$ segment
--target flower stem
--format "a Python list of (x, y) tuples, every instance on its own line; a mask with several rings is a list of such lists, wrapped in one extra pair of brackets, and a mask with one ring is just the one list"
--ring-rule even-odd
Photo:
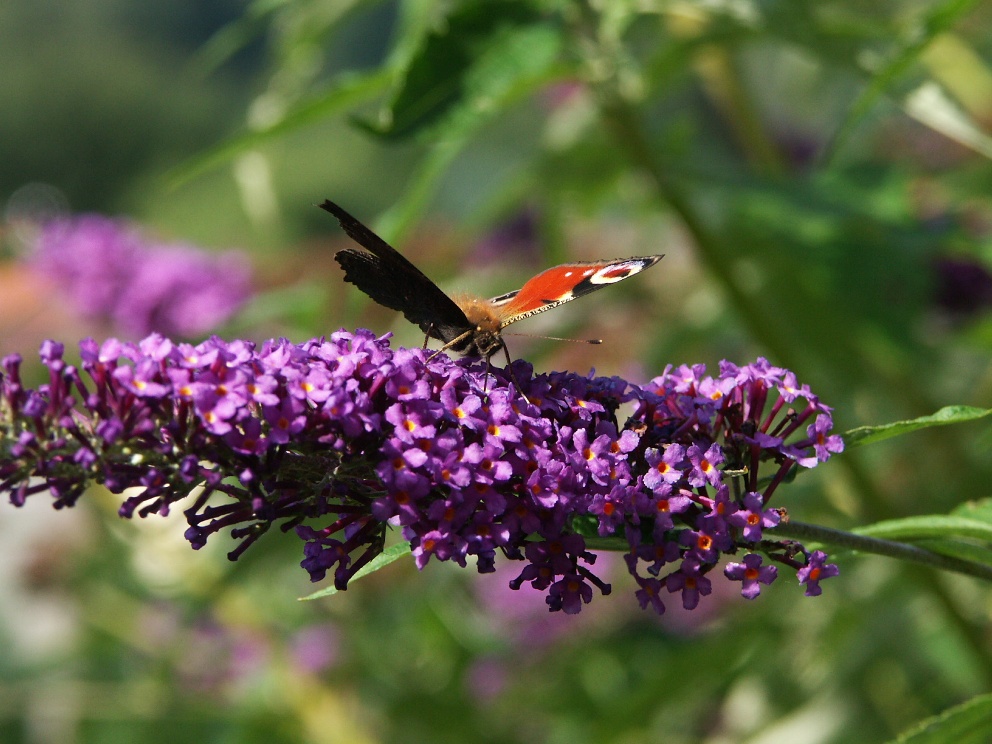
[(776, 536), (797, 538), (816, 541), (865, 553), (871, 553), (906, 560), (944, 570), (952, 571), (992, 581), (992, 566), (935, 553), (915, 545), (860, 535), (855, 533), (790, 520), (781, 524), (773, 530)]

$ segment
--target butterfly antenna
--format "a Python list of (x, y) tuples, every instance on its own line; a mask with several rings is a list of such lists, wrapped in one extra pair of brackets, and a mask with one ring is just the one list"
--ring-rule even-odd
[(511, 335), (521, 337), (535, 338), (548, 340), (570, 342), (581, 343), (593, 345), (599, 345), (603, 343), (603, 339), (579, 339), (530, 334), (516, 333), (505, 333), (502, 335)]

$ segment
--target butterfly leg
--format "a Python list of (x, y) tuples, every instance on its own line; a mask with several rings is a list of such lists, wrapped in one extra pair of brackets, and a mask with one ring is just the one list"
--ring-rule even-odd
[[(443, 352), (471, 336), (472, 331), (467, 331), (444, 344), (441, 348), (436, 351), (427, 358), (426, 362), (432, 361)], [(424, 349), (426, 349), (427, 339), (425, 339)]]
[[(506, 360), (506, 371), (518, 393), (523, 397), (526, 398), (521, 387), (514, 374), (512, 368), (512, 361), (505, 343), (501, 339), (501, 344)], [(487, 356), (487, 366), (489, 361)], [(487, 373), (488, 371), (488, 365), (487, 367)]]

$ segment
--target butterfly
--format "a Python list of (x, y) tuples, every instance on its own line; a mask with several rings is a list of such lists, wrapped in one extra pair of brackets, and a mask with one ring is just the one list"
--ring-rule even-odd
[(525, 283), (521, 288), (487, 300), (480, 297), (469, 296), (453, 299), (397, 251), (371, 230), (335, 203), (325, 200), (320, 207), (337, 218), (345, 233), (365, 250), (348, 248), (337, 251), (334, 258), (345, 271), (345, 280), (355, 285), (377, 303), (400, 312), (426, 334), (425, 343), (431, 337), (443, 343), (442, 351), (450, 349), (465, 355), (489, 358), (500, 349), (509, 357), (501, 332), (506, 326), (632, 276), (656, 264), (664, 255), (563, 264), (543, 271)]

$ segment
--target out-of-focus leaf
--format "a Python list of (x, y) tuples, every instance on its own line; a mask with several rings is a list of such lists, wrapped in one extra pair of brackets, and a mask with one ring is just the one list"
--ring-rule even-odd
[[(911, 544), (916, 547), (949, 559), (975, 564), (974, 570), (966, 569), (965, 573), (988, 579), (988, 568), (992, 566), (992, 522), (945, 515), (921, 515), (894, 520), (888, 520), (852, 530), (856, 535), (882, 540)], [(948, 566), (953, 570), (962, 570), (962, 567)], [(848, 546), (856, 550), (857, 546), (852, 544)]]
[(264, 33), (271, 16), (282, 7), (286, 5), (286, 0), (258, 0), (248, 4), (244, 15), (227, 24), (217, 31), (201, 48), (193, 59), (192, 67), (195, 73), (202, 77), (212, 73), (250, 43), (252, 39)]
[(438, 183), (456, 156), (483, 125), (513, 102), (556, 79), (559, 73), (556, 62), (561, 46), (560, 31), (549, 23), (540, 23), (503, 29), (478, 47), (479, 53), (470, 66), (459, 75), (460, 92), (441, 109), (413, 125), (412, 114), (401, 115), (400, 120), (410, 122), (411, 126), (401, 133), (398, 129), (377, 132), (391, 138), (431, 125), (431, 137), (435, 143), (409, 181), (402, 200), (379, 219), (378, 226), (386, 240), (397, 240), (424, 209)]
[[(392, 545), (384, 550), (356, 573), (350, 580), (349, 585), (363, 577), (376, 571), (410, 554), (411, 550), (408, 541)], [(331, 586), (299, 599), (304, 600), (312, 600), (334, 595), (340, 590)]]
[(941, 555), (988, 566), (992, 566), (992, 549), (983, 545), (957, 540), (926, 540), (916, 543), (917, 546)]
[(981, 129), (944, 91), (938, 84), (930, 82), (922, 85), (912, 92), (904, 101), (904, 108), (909, 115), (938, 132), (988, 158), (992, 158), (992, 138), (985, 134)]
[(983, 521), (992, 524), (992, 499), (984, 499), (965, 503), (960, 505), (951, 512), (953, 515), (977, 521)]
[(927, 67), (933, 78), (971, 117), (981, 120), (987, 117), (989, 106), (992, 101), (992, 67), (962, 34), (944, 33), (937, 37), (928, 47), (921, 60)]
[[(406, 137), (438, 121), (456, 105), (468, 98), (479, 102), (480, 96), (495, 95), (522, 74), (542, 65), (546, 46), (541, 39), (526, 36), (529, 25), (540, 21), (540, 16), (531, 4), (524, 2), (489, 2), (467, 4), (447, 18), (443, 28), (429, 33), (411, 59), (391, 103), (378, 122), (361, 122), (371, 131), (388, 138)], [(514, 42), (514, 37), (523, 32), (525, 37)], [(492, 59), (501, 59), (501, 64), (493, 64)]]
[(841, 149), (860, 121), (882, 96), (889, 92), (898, 79), (917, 61), (933, 39), (948, 29), (976, 4), (978, 0), (945, 0), (932, 5), (925, 17), (913, 26), (913, 33), (908, 35), (908, 39), (873, 76), (865, 89), (849, 109), (830, 146), (827, 160)]
[(276, 137), (345, 110), (380, 95), (387, 87), (391, 77), (388, 70), (378, 69), (366, 74), (342, 75), (330, 90), (302, 102), (275, 123), (263, 129), (248, 132), (232, 137), (206, 152), (187, 161), (169, 173), (168, 180), (170, 187), (175, 188), (218, 165), (228, 162), (235, 157)]
[(992, 523), (957, 516), (939, 515), (922, 515), (880, 522), (853, 530), (857, 534), (875, 538), (907, 542), (928, 539), (966, 539), (982, 541), (992, 545)]
[(987, 694), (974, 697), (965, 703), (945, 711), (924, 721), (910, 730), (905, 732), (890, 743), (895, 744), (983, 744), (992, 740), (992, 695)]
[(313, 282), (299, 282), (289, 286), (271, 289), (256, 294), (238, 315), (232, 325), (236, 329), (244, 328), (248, 331), (274, 323), (281, 324), (292, 323), (299, 327), (310, 329), (319, 327), (322, 315), (326, 313), (327, 291), (325, 287)]
[(842, 435), (847, 448), (884, 440), (896, 436), (931, 427), (966, 422), (982, 418), (992, 413), (992, 409), (985, 409), (968, 406), (947, 406), (930, 415), (910, 420), (875, 426), (865, 426), (852, 429)]

